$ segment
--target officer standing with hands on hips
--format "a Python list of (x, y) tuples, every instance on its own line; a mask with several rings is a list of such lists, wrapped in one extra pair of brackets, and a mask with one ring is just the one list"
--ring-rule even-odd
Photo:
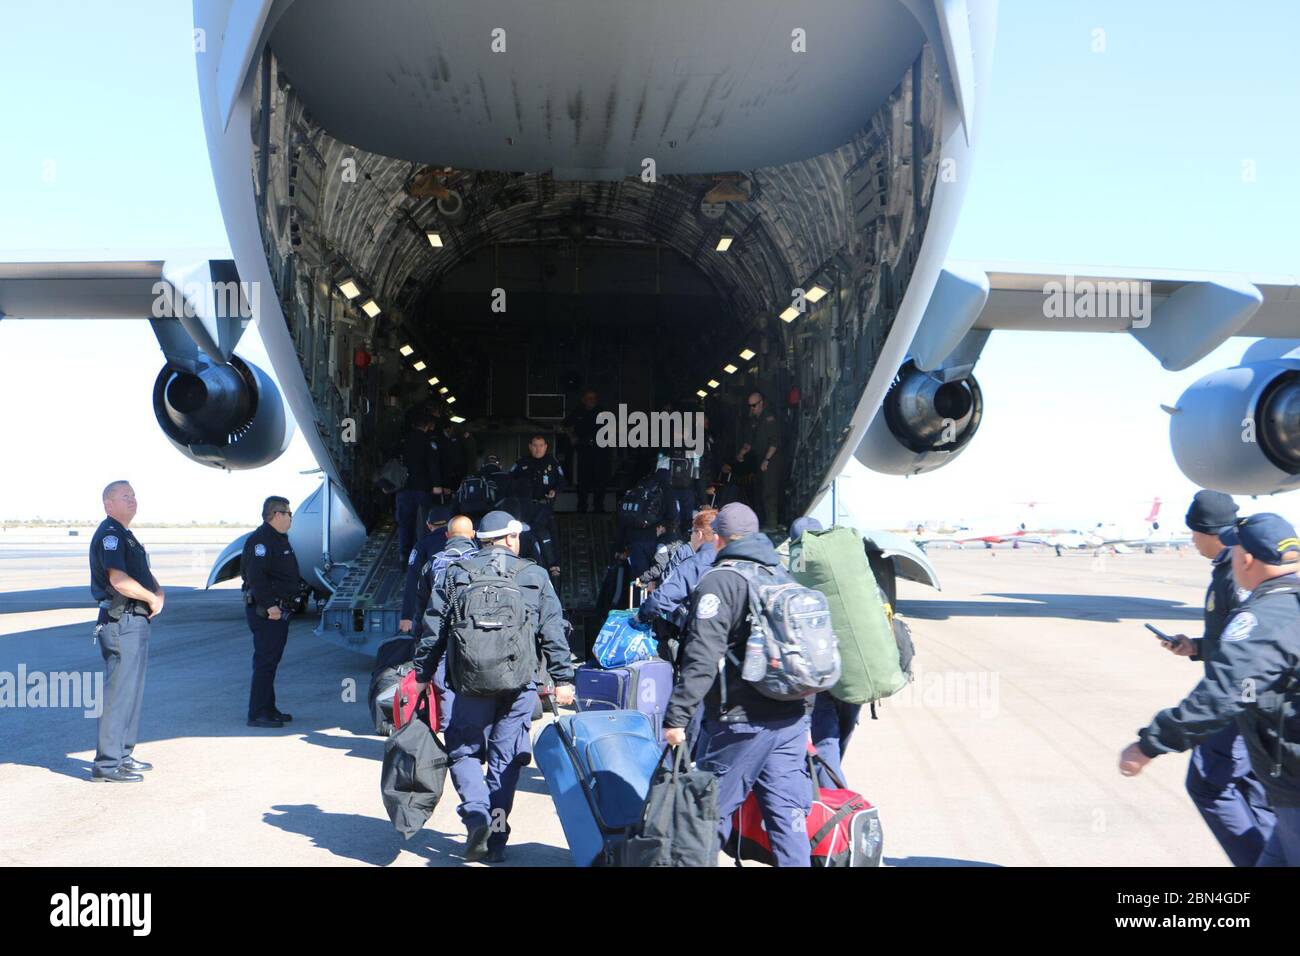
[(152, 769), (152, 765), (134, 758), (147, 664), (151, 620), (163, 610), (164, 594), (151, 572), (146, 551), (128, 528), (138, 509), (135, 494), (128, 481), (118, 479), (105, 487), (101, 496), (106, 516), (90, 541), (89, 556), (92, 595), (99, 604), (99, 613), (94, 631), (105, 665), (106, 679), (104, 707), (98, 723), (98, 740), (91, 780), (111, 782), (142, 782), (142, 772)]
[[(1192, 751), (1185, 784), (1187, 792), (1234, 866), (1254, 866), (1275, 825), (1275, 817), (1263, 786), (1252, 770), (1246, 744), (1234, 723), (1196, 744)], [(1166, 647), (1174, 654), (1204, 663), (1207, 671), (1226, 623), (1240, 601), (1249, 597), (1249, 591), (1238, 589), (1232, 577), (1231, 548), (1224, 546), (1217, 536), (1235, 523), (1238, 508), (1230, 496), (1221, 492), (1204, 490), (1195, 495), (1186, 517), (1195, 549), (1212, 563), (1212, 572), (1204, 606), (1204, 637), (1193, 639), (1179, 633)]]
[(292, 513), (286, 498), (273, 496), (266, 499), (263, 508), (263, 524), (247, 537), (241, 558), (247, 621), (253, 636), (254, 650), (247, 723), (249, 727), (278, 728), (292, 720), (292, 716), (277, 710), (273, 681), (287, 641), (289, 616), (300, 589), (300, 575), (297, 561), (287, 536), (292, 520)]
[(1293, 526), (1277, 514), (1263, 513), (1240, 519), (1218, 536), (1223, 544), (1232, 547), (1232, 572), (1235, 583), (1251, 592), (1226, 622), (1216, 652), (1207, 660), (1205, 676), (1178, 706), (1161, 711), (1120, 755), (1119, 770), (1124, 776), (1136, 776), (1156, 755), (1186, 750), (1234, 723), (1244, 739), (1255, 775), (1264, 787), (1276, 816), (1275, 826), (1255, 866), (1300, 866), (1300, 691), (1300, 541)]

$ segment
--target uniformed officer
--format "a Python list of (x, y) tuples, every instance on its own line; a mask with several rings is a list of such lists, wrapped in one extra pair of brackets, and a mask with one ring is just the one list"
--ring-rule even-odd
[(589, 497), (592, 503), (592, 512), (598, 514), (603, 513), (605, 489), (609, 481), (610, 450), (600, 445), (596, 440), (599, 432), (598, 417), (601, 413), (596, 390), (588, 389), (583, 393), (580, 406), (565, 419), (563, 426), (573, 441), (575, 450), (577, 513), (586, 513)]
[[(465, 860), (502, 861), (509, 834), (508, 819), (521, 768), (531, 760), (530, 722), (538, 699), (535, 680), (520, 688), (486, 696), (462, 693), (450, 668), (446, 680), (456, 700), (445, 734), (452, 780), (462, 801), (457, 810), (468, 831)], [(455, 601), (471, 577), (494, 565), (497, 573), (513, 577), (528, 608), (528, 626), (555, 685), (555, 702), (564, 707), (574, 702), (570, 656), (560, 601), (546, 573), (532, 562), (518, 556), (521, 524), (506, 512), (494, 511), (486, 514), (477, 532), (484, 549), (449, 566), (440, 586), (434, 588), (424, 626), (425, 636), (416, 654), (417, 693), (423, 692), (446, 651)]]
[(782, 478), (782, 464), (779, 452), (779, 426), (774, 413), (768, 410), (763, 395), (759, 392), (752, 392), (748, 399), (749, 416), (743, 434), (745, 440), (736, 457), (738, 463), (747, 463), (753, 470), (757, 487), (755, 504), (760, 511), (762, 527), (766, 529), (775, 528), (779, 521), (779, 489)]
[(89, 558), (92, 597), (100, 604), (95, 633), (105, 665), (105, 700), (98, 726), (98, 742), (91, 779), (113, 782), (139, 782), (152, 765), (134, 758), (148, 657), (148, 645), (151, 622), (164, 608), (164, 591), (151, 573), (147, 552), (128, 528), (137, 511), (135, 492), (127, 480), (117, 480), (106, 486), (101, 495), (106, 516), (90, 541)]
[[(1275, 817), (1262, 784), (1252, 770), (1244, 739), (1234, 724), (1197, 743), (1191, 753), (1186, 780), (1186, 790), (1233, 865), (1253, 867), (1274, 827)], [(1229, 495), (1214, 491), (1200, 491), (1195, 495), (1186, 517), (1194, 547), (1202, 556), (1212, 560), (1212, 573), (1204, 604), (1204, 636), (1195, 640), (1179, 633), (1173, 642), (1165, 645), (1172, 653), (1205, 662), (1205, 666), (1215, 654), (1223, 628), (1238, 603), (1238, 590), (1232, 577), (1231, 548), (1224, 547), (1217, 536), (1235, 523), (1238, 507)], [(1241, 600), (1249, 595), (1242, 589)]]
[(241, 558), (247, 621), (253, 636), (254, 648), (247, 723), (249, 727), (280, 728), (293, 717), (276, 709), (274, 679), (287, 640), (289, 617), (302, 586), (297, 560), (287, 536), (292, 520), (292, 513), (285, 498), (273, 496), (266, 499), (262, 510), (263, 524), (246, 538)]
[(433, 434), (434, 418), (426, 411), (420, 408), (412, 416), (410, 430), (404, 440), (402, 448), (402, 461), (408, 472), (407, 481), (396, 493), (396, 521), (399, 539), (399, 553), (408, 555), (416, 543), (419, 518), (431, 507), (435, 495), (441, 495), (446, 491), (441, 480), (436, 438)]
[(1264, 787), (1276, 816), (1276, 824), (1256, 864), (1262, 866), (1300, 866), (1300, 697), (1300, 576), (1300, 540), (1291, 524), (1276, 514), (1262, 513), (1239, 519), (1219, 536), (1223, 544), (1232, 547), (1232, 572), (1235, 583), (1251, 592), (1229, 618), (1213, 655), (1207, 660), (1205, 676), (1178, 706), (1162, 711), (1120, 755), (1120, 773), (1135, 776), (1153, 758), (1163, 753), (1182, 752), (1234, 723), (1245, 740), (1253, 771)]
[(429, 510), (426, 520), (426, 533), (408, 554), (404, 588), (402, 613), (398, 630), (403, 633), (415, 633), (418, 637), (418, 627), (428, 599), (428, 589), (424, 584), (423, 572), (430, 558), (445, 548), (448, 538), (448, 522), (451, 518), (451, 509), (444, 505), (434, 505)]
[(672, 747), (686, 742), (688, 725), (696, 708), (705, 707), (696, 765), (717, 777), (719, 850), (729, 841), (733, 815), (753, 789), (760, 805), (776, 865), (784, 867), (810, 867), (810, 847), (805, 817), (811, 806), (812, 785), (806, 761), (807, 730), (804, 700), (778, 701), (764, 696), (742, 678), (739, 667), (750, 632), (750, 597), (746, 578), (723, 564), (728, 561), (750, 561), (771, 567), (780, 566), (780, 558), (768, 538), (760, 533), (758, 518), (749, 507), (736, 501), (720, 510), (712, 525), (723, 547), (695, 590), (681, 654), (680, 677), (669, 701), (664, 720), (666, 742)]
[(565, 488), (566, 482), (563, 470), (557, 459), (549, 452), (547, 439), (540, 432), (530, 437), (528, 455), (519, 458), (509, 473), (527, 487), (535, 506), (529, 520), (533, 531), (537, 536), (543, 561), (552, 577), (559, 577), (560, 569), (554, 541), (556, 533), (553, 510), (554, 503), (557, 493)]
[(476, 458), (475, 444), (469, 433), (447, 418), (442, 422), (436, 442), (439, 466), (439, 484), (444, 488), (443, 497), (454, 493), (471, 469)]
[[(430, 597), (434, 589), (442, 584), (447, 570), (451, 564), (478, 553), (473, 522), (466, 515), (456, 515), (446, 526), (447, 537), (444, 547), (430, 557), (423, 567), (420, 575), (421, 595), (418, 606), (420, 618), (417, 626), (420, 634), (420, 640), (413, 653), (413, 661), (431, 653), (437, 637), (423, 633), (423, 616), (429, 605)], [(441, 726), (446, 727), (453, 711), (455, 696), (446, 683), (446, 654), (438, 660), (434, 676), (434, 684), (438, 693)]]

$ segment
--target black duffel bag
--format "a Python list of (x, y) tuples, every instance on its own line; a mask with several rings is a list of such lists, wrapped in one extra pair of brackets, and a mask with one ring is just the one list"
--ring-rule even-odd
[(444, 790), (449, 767), (448, 754), (442, 742), (430, 727), (428, 691), (416, 703), (415, 718), (404, 725), (386, 741), (381, 774), (381, 796), (386, 810), (397, 832), (407, 839), (420, 830), (434, 810)]
[[(620, 848), (619, 865), (627, 867), (716, 867), (718, 851), (718, 824), (717, 781), (713, 774), (699, 769), (690, 769), (685, 746), (666, 748), (653, 777), (640, 821)], [(666, 766), (663, 758), (672, 755), (672, 766)]]

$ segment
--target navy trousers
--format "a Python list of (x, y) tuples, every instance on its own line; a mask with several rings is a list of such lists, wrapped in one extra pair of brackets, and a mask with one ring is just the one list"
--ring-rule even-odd
[(461, 799), (458, 812), (468, 831), (483, 824), (492, 827), (487, 845), (491, 848), (505, 845), (509, 837), (508, 816), (511, 811), (521, 769), (531, 760), (532, 749), (529, 729), (537, 698), (536, 689), (531, 685), (525, 689), (484, 696), (458, 694), (444, 736), (449, 756), (452, 781)]
[(810, 728), (814, 746), (825, 767), (818, 766), (818, 778), (820, 787), (832, 790), (836, 785), (827, 772), (826, 766), (842, 781), (846, 781), (841, 762), (851, 736), (858, 722), (862, 705), (845, 703), (836, 699), (828, 691), (816, 694)]
[(399, 553), (402, 557), (403, 563), (409, 557), (419, 537), (419, 532), (432, 504), (432, 495), (428, 491), (414, 490), (401, 490), (396, 493), (396, 510), (395, 519), (397, 526), (399, 541)]
[(728, 842), (732, 829), (732, 817), (751, 791), (756, 793), (776, 865), (780, 867), (810, 867), (811, 851), (805, 818), (811, 808), (812, 786), (807, 767), (806, 750), (807, 730), (804, 717), (800, 715), (783, 721), (756, 723), (735, 722), (723, 724), (715, 718), (704, 717), (697, 767), (714, 774), (717, 779), (719, 850)]
[(1193, 749), (1186, 779), (1186, 789), (1207, 824), (1234, 866), (1254, 866), (1274, 828), (1276, 817), (1262, 785), (1252, 770), (1245, 743), (1234, 724), (1204, 740)]
[(246, 607), (246, 619), (252, 633), (254, 648), (248, 712), (248, 719), (272, 718), (277, 710), (275, 701), (274, 680), (287, 640), (288, 620), (275, 620), (259, 617), (251, 607)]
[(1275, 807), (1276, 824), (1256, 865), (1262, 867), (1300, 867), (1300, 807), (1279, 807)]
[(148, 658), (148, 643), (151, 625), (146, 617), (125, 612), (118, 622), (109, 622), (99, 629), (99, 645), (105, 668), (105, 686), (102, 711), (98, 723), (97, 750), (93, 765), (102, 771), (116, 768), (122, 760), (130, 756), (138, 738), (138, 730)]

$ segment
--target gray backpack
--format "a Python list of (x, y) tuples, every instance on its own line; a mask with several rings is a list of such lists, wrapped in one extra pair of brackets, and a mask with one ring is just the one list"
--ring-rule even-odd
[(758, 692), (771, 699), (789, 701), (808, 697), (834, 687), (840, 678), (841, 660), (826, 598), (822, 593), (799, 584), (784, 568), (767, 566), (751, 561), (724, 560), (711, 569), (728, 568), (745, 577), (749, 593), (751, 629), (742, 661), (731, 660), (740, 668), (742, 678), (751, 683)]
[(447, 663), (449, 684), (456, 693), (483, 696), (522, 689), (532, 680), (537, 669), (534, 623), (522, 590), (516, 582), (517, 575), (530, 565), (521, 563), (511, 570), (504, 565), (512, 555), (493, 555), (485, 562), (458, 562), (454, 565), (469, 572), (468, 581), (457, 584), (450, 598), (451, 608)]

